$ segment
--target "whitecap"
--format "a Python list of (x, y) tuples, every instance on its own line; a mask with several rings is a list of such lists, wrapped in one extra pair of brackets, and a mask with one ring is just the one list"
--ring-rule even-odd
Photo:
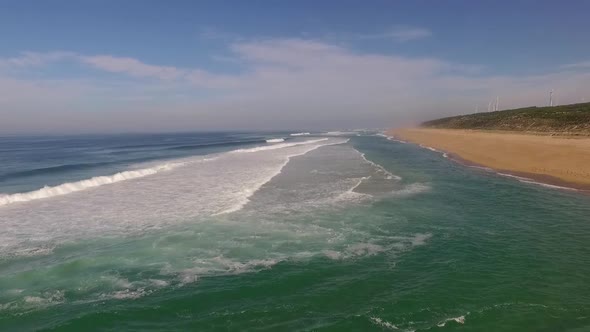
[(449, 322), (453, 321), (460, 324), (464, 324), (465, 322), (465, 316), (463, 315), (461, 316), (448, 318), (442, 321), (437, 324), (438, 327), (443, 327)]
[(277, 138), (273, 139), (267, 139), (266, 142), (269, 143), (280, 143), (285, 141), (285, 139), (283, 138)]
[(84, 180), (57, 185), (52, 187), (48, 186), (34, 191), (29, 192), (12, 194), (0, 196), (0, 206), (18, 202), (24, 202), (64, 195), (92, 188), (128, 180), (135, 179), (155, 174), (162, 171), (166, 171), (183, 165), (186, 163), (167, 163), (148, 168), (121, 172), (108, 176), (99, 176)]
[(231, 151), (233, 153), (250, 153), (264, 151), (279, 149), (291, 147), (316, 143), (328, 140), (327, 138), (322, 138), (324, 139), (309, 140), (301, 142), (291, 143), (274, 144), (269, 146), (263, 146), (245, 149), (239, 149)]
[(393, 324), (378, 317), (370, 317), (370, 320), (377, 325), (382, 326), (380, 327), (386, 328), (392, 330), (399, 330), (399, 328)]

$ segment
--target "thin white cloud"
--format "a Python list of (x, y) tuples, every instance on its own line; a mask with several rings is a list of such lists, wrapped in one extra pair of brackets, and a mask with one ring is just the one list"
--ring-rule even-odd
[(53, 62), (64, 60), (76, 55), (70, 52), (59, 52), (61, 51), (53, 52), (42, 53), (34, 52), (30, 52), (22, 52), (19, 56), (15, 57), (0, 59), (0, 68), (5, 67), (25, 67), (46, 65), (47, 64)]
[(586, 61), (583, 61), (575, 63), (566, 64), (561, 66), (561, 68), (568, 69), (585, 69), (590, 68), (590, 60)]
[(20, 56), (9, 58), (0, 59), (0, 68), (24, 68), (28, 67), (49, 65), (56, 62), (65, 61), (72, 61), (85, 64), (97, 69), (114, 73), (121, 73), (136, 77), (148, 77), (169, 80), (177, 79), (187, 74), (186, 70), (181, 69), (171, 66), (161, 66), (148, 64), (133, 58), (125, 57), (117, 57), (110, 55), (101, 55), (87, 56), (71, 52), (49, 52), (45, 53), (35, 52), (22, 52)]
[(108, 55), (100, 55), (96, 56), (80, 56), (79, 60), (84, 63), (92, 66), (96, 68), (110, 72), (127, 74), (136, 77), (151, 77), (166, 80), (171, 80), (179, 78), (185, 74), (183, 70), (170, 66), (162, 66), (150, 65), (133, 58), (121, 57), (116, 57)]
[(434, 58), (413, 58), (401, 56), (357, 52), (353, 49), (316, 40), (296, 39), (271, 39), (229, 44), (228, 49), (231, 55), (241, 66), (240, 72), (222, 74), (200, 68), (184, 68), (149, 64), (137, 59), (104, 55), (83, 55), (72, 53), (60, 57), (41, 54), (24, 56), (23, 60), (0, 60), (15, 67), (37, 69), (41, 63), (52, 67), (54, 61), (71, 61), (116, 74), (141, 78), (132, 82), (109, 76), (100, 80), (89, 77), (85, 82), (51, 79), (28, 80), (8, 77), (0, 72), (0, 91), (8, 91), (9, 96), (0, 98), (0, 131), (24, 129), (39, 131), (48, 126), (54, 131), (89, 131), (221, 129), (251, 129), (391, 126), (428, 119), (432, 117), (474, 111), (476, 104), (482, 110), (490, 99), (500, 96), (504, 108), (545, 104), (547, 90), (555, 87), (561, 103), (578, 102), (585, 97), (590, 100), (590, 91), (585, 90), (590, 84), (590, 73), (574, 72), (566, 68), (556, 72), (530, 76), (485, 75), (473, 71), (473, 66), (454, 63)]
[(432, 33), (429, 29), (420, 27), (401, 26), (397, 26), (382, 32), (371, 34), (366, 34), (358, 35), (359, 38), (364, 39), (387, 39), (396, 41), (401, 42), (405, 42), (420, 39), (426, 38), (432, 36)]

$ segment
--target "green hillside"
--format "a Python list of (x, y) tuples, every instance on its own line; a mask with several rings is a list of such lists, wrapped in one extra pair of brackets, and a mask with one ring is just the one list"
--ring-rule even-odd
[(578, 135), (590, 135), (590, 103), (575, 104), (549, 107), (532, 107), (492, 112), (480, 113), (450, 117), (424, 122), (421, 126), (432, 128), (463, 129), (498, 130), (517, 131), (524, 131)]

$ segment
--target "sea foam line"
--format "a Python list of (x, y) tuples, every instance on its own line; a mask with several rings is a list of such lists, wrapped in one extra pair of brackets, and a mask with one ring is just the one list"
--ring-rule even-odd
[(514, 175), (500, 172), (495, 172), (493, 169), (490, 171), (494, 172), (499, 175), (505, 177), (513, 178), (523, 183), (532, 184), (542, 186), (548, 188), (573, 191), (578, 191), (578, 190), (574, 188), (555, 185), (540, 182), (536, 181), (533, 179)]
[(399, 330), (399, 328), (393, 324), (378, 317), (370, 317), (370, 320), (377, 325), (381, 327), (386, 328), (392, 330)]
[(363, 160), (367, 163), (373, 166), (382, 172), (386, 174), (386, 179), (391, 179), (400, 180), (403, 179), (399, 176), (395, 175), (392, 173), (388, 171), (382, 166), (367, 159), (364, 153), (362, 153), (359, 151), (355, 149), (354, 150), (359, 153), (360, 153)]
[(267, 146), (263, 146), (245, 149), (239, 149), (231, 151), (233, 153), (249, 153), (263, 151), (278, 149), (296, 146), (300, 145), (304, 145), (316, 143), (328, 140), (328, 138), (321, 138), (323, 139), (309, 140), (301, 142), (291, 143), (287, 143), (275, 144)]
[[(316, 145), (300, 153), (289, 155), (280, 167), (274, 172), (251, 188), (247, 188), (242, 191), (244, 194), (238, 203), (231, 207), (214, 214), (213, 216), (232, 213), (240, 210), (249, 202), (251, 197), (263, 186), (281, 173), (284, 168), (293, 157), (304, 155), (320, 147), (339, 144), (346, 144), (349, 140), (332, 143)], [(298, 145), (315, 143), (327, 140), (328, 139), (320, 139), (316, 140), (311, 140), (299, 143), (279, 144), (268, 147), (264, 147), (247, 149), (241, 151), (237, 150), (231, 152), (254, 152), (268, 150), (268, 148), (273, 148), (278, 146), (287, 147)]]
[(266, 143), (280, 143), (285, 141), (285, 139), (283, 138), (277, 138), (273, 139), (268, 139), (267, 138)]
[(394, 136), (390, 136), (386, 134), (381, 132), (381, 133), (374, 134), (377, 136), (383, 137), (387, 139), (388, 140), (397, 142), (405, 144), (409, 143), (408, 142), (404, 140), (399, 139)]
[(55, 186), (46, 186), (40, 189), (28, 192), (11, 194), (0, 196), (0, 206), (18, 202), (24, 202), (52, 197), (59, 196), (92, 188), (127, 180), (139, 178), (158, 173), (158, 172), (165, 171), (187, 164), (184, 161), (177, 163), (168, 163), (148, 168), (120, 172), (109, 176), (99, 176), (75, 182), (65, 183)]

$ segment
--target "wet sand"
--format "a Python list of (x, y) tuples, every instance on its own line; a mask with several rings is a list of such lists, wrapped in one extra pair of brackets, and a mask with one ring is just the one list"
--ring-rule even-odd
[(504, 173), (532, 179), (536, 181), (548, 184), (584, 190), (590, 190), (590, 137), (575, 137), (539, 135), (522, 133), (467, 130), (439, 129), (412, 128), (390, 130), (387, 134), (397, 138), (437, 149), (448, 153), (450, 157), (464, 163), (488, 167)]

